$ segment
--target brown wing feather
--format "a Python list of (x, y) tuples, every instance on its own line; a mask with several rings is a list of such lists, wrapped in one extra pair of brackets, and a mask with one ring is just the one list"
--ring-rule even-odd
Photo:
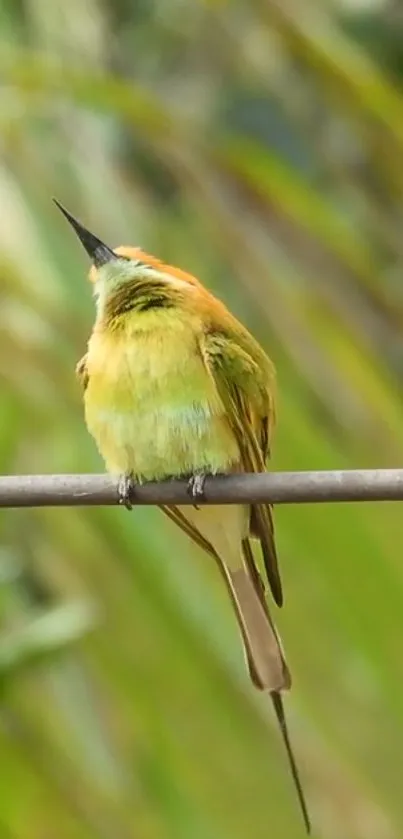
[[(260, 504), (251, 506), (251, 535), (255, 536), (260, 540), (266, 573), (275, 602), (280, 607), (283, 603), (283, 595), (274, 536), (274, 526), (271, 506), (267, 504)], [(244, 427), (245, 438), (243, 463), (247, 472), (262, 472), (266, 471), (265, 463), (262, 452), (250, 421), (246, 420)], [(244, 407), (243, 412), (245, 417), (247, 412)]]

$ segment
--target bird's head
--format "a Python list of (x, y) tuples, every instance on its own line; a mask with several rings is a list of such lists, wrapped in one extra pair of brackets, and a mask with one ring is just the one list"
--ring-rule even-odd
[(191, 275), (178, 268), (165, 264), (154, 256), (146, 253), (139, 247), (122, 246), (112, 249), (89, 231), (54, 198), (55, 203), (73, 228), (92, 262), (89, 278), (99, 292), (101, 288), (108, 292), (112, 292), (116, 288), (138, 280), (144, 283), (155, 283), (175, 286), (186, 285), (200, 286), (199, 281)]

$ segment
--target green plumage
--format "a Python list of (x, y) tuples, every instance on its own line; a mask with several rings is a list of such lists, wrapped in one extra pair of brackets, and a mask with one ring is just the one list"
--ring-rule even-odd
[(237, 388), (254, 408), (257, 417), (270, 414), (266, 375), (257, 362), (229, 333), (214, 328), (197, 309), (198, 289), (166, 288), (164, 298), (161, 294), (161, 281), (150, 282), (146, 299), (143, 276), (141, 282), (114, 284), (110, 294), (100, 289), (101, 304), (96, 327), (90, 339), (85, 367), (87, 382), (85, 397), (87, 425), (97, 441), (110, 470), (114, 472), (131, 472), (139, 479), (148, 480), (203, 471), (212, 473), (228, 471), (240, 464), (241, 456), (238, 436), (233, 429), (235, 418), (228, 412), (227, 397), (233, 400)]
[[(94, 262), (89, 275), (96, 288), (97, 316), (86, 354), (76, 367), (84, 390), (86, 422), (110, 471), (122, 474), (125, 479), (149, 480), (219, 472), (263, 471), (269, 452), (271, 430), (274, 420), (274, 369), (268, 357), (244, 327), (192, 276), (134, 248), (121, 247), (113, 251), (87, 229), (56, 201)], [(163, 508), (164, 512), (216, 562), (231, 598), (243, 642), (250, 675), (255, 686), (270, 693), (281, 730), (307, 831), (311, 826), (287, 730), (281, 691), (290, 687), (290, 675), (265, 596), (265, 589), (254, 559), (249, 536), (256, 536), (260, 541), (268, 580), (276, 603), (282, 605), (282, 590), (278, 568), (270, 505), (190, 506)], [(120, 499), (127, 504), (126, 490)]]
[[(85, 419), (109, 470), (142, 481), (201, 474), (264, 471), (274, 419), (274, 368), (263, 350), (242, 325), (193, 278), (150, 257), (151, 265), (145, 264), (135, 249), (120, 249), (120, 259), (95, 241), (95, 254), (99, 252), (103, 267), (96, 273), (97, 317), (86, 355), (76, 368), (85, 389)], [(260, 540), (267, 577), (276, 603), (282, 605), (282, 590), (277, 561), (270, 504), (219, 507), (172, 507), (163, 509), (217, 564), (230, 595), (243, 639), (250, 675), (257, 688), (269, 691), (283, 735), (307, 828), (309, 820), (288, 736), (280, 692), (292, 683), (281, 645), (266, 602), (264, 586), (253, 557), (250, 535)], [(86, 244), (89, 235), (78, 232)]]

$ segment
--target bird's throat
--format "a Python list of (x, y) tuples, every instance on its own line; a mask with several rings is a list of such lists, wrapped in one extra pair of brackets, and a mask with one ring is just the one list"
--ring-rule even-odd
[(102, 321), (106, 328), (125, 328), (125, 316), (129, 313), (143, 313), (153, 309), (172, 309), (176, 307), (180, 309), (183, 299), (182, 283), (168, 279), (160, 273), (144, 266), (135, 273), (127, 276), (127, 268), (123, 262), (118, 268), (112, 269), (108, 266), (104, 266), (99, 273), (95, 291), (97, 299), (98, 320)]

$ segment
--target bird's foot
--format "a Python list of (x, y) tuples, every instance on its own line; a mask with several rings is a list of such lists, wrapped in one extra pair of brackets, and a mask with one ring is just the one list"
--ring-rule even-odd
[(205, 496), (204, 486), (207, 475), (198, 473), (193, 475), (192, 475), (188, 482), (188, 492), (191, 497), (195, 503), (193, 505), (196, 510), (198, 510), (200, 505), (196, 504), (197, 500), (204, 500)]
[(121, 475), (118, 484), (118, 488), (119, 504), (123, 506), (130, 511), (132, 510), (132, 504), (133, 494), (135, 489), (136, 483), (132, 475), (126, 473)]

